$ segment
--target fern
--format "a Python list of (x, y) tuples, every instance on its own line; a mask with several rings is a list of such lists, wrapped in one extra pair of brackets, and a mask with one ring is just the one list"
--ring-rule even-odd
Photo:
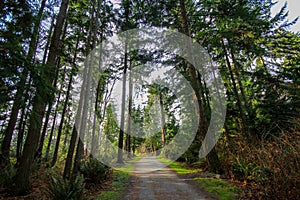
[(81, 175), (82, 173), (84, 177), (86, 182), (93, 183), (98, 183), (104, 180), (109, 176), (111, 171), (109, 167), (98, 161), (97, 159), (92, 158), (88, 161), (82, 162), (80, 168)]
[(52, 176), (51, 179), (52, 179), (48, 189), (46, 189), (46, 196), (53, 200), (78, 200), (82, 199), (85, 185), (83, 176), (77, 176), (75, 180), (65, 180), (61, 177), (59, 176)]

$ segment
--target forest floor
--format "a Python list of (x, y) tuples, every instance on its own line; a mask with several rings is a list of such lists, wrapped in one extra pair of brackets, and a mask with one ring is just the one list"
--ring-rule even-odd
[(181, 200), (185, 199), (194, 200), (208, 200), (216, 199), (203, 190), (198, 186), (187, 179), (181, 178), (172, 170), (163, 163), (153, 156), (154, 157), (145, 157), (134, 163), (135, 169), (133, 172), (131, 180), (125, 196), (124, 200), (152, 199), (159, 200), (172, 199), (177, 200), (175, 199)]

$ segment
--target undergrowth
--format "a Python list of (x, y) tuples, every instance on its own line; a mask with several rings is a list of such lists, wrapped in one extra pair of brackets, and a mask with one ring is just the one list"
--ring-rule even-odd
[(293, 131), (283, 131), (277, 135), (269, 133), (267, 137), (256, 138), (254, 141), (259, 141), (257, 142), (250, 142), (241, 136), (226, 139), (228, 141), (221, 140), (218, 146), (218, 152), (222, 151), (222, 157), (220, 157), (225, 172), (227, 172), (226, 176), (240, 183), (242, 190), (239, 198), (244, 199), (300, 199), (300, 177), (299, 173), (300, 167), (300, 127), (295, 127)]

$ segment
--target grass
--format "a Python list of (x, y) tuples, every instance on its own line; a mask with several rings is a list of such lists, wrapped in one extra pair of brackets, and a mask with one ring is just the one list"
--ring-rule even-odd
[(121, 198), (123, 194), (124, 193), (129, 181), (130, 174), (131, 173), (122, 171), (116, 170), (113, 173), (114, 181), (112, 182), (111, 189), (107, 191), (105, 191), (99, 195), (98, 195), (96, 199), (101, 200), (117, 200)]
[(231, 184), (225, 181), (226, 180), (211, 178), (195, 178), (194, 180), (201, 185), (202, 188), (208, 192), (213, 194), (217, 196), (220, 200), (229, 200), (236, 199), (237, 195), (237, 189)]
[(126, 189), (129, 183), (129, 179), (134, 168), (133, 163), (140, 159), (138, 156), (127, 162), (121, 167), (114, 169), (113, 174), (113, 179), (114, 179), (111, 185), (111, 189), (107, 191), (102, 192), (100, 195), (98, 195), (96, 199), (99, 200), (119, 200), (123, 196)]
[[(206, 191), (218, 197), (218, 199), (223, 200), (229, 200), (236, 199), (237, 195), (237, 188), (235, 187), (231, 184), (226, 181), (221, 179), (211, 178), (195, 178), (194, 180)], [(159, 160), (167, 165), (179, 174), (190, 174), (200, 172), (202, 172), (202, 169), (191, 168), (187, 168), (185, 164), (181, 163), (175, 161), (175, 162), (165, 158), (159, 158)]]
[(120, 197), (120, 193), (117, 191), (106, 191), (100, 195), (95, 199), (99, 200), (116, 200)]
[(187, 168), (184, 164), (177, 162), (169, 160), (170, 159), (163, 158), (159, 157), (161, 158), (158, 158), (158, 160), (166, 164), (175, 171), (179, 174), (188, 174), (200, 172), (203, 170), (201, 169), (197, 169)]

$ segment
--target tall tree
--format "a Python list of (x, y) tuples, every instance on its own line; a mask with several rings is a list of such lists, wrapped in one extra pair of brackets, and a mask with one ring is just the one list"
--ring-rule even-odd
[(133, 97), (133, 91), (132, 72), (132, 61), (130, 58), (129, 65), (129, 83), (128, 100), (128, 110), (127, 121), (126, 136), (125, 145), (125, 149), (127, 152), (127, 157), (130, 158), (131, 156), (131, 137), (132, 129), (131, 131), (132, 123), (132, 115)]
[[(198, 116), (199, 125), (197, 133), (197, 136), (200, 140), (204, 138), (207, 130), (208, 128), (208, 122), (206, 114), (204, 108), (203, 104), (203, 100), (201, 97), (201, 91), (204, 89), (200, 87), (202, 85), (197, 81), (202, 79), (197, 79), (197, 74), (195, 68), (189, 63), (187, 63), (187, 68), (189, 72), (190, 81), (195, 93), (194, 97), (194, 101), (198, 106), (199, 110), (195, 109), (196, 113), (197, 118)], [(186, 35), (191, 37), (191, 33), (189, 25), (189, 20), (187, 14), (186, 0), (180, 0), (180, 13), (181, 27), (183, 31)], [(213, 148), (209, 153), (207, 156), (207, 160), (210, 170), (214, 172), (220, 172), (221, 168), (220, 162), (217, 154), (215, 148)], [(187, 52), (188, 56), (192, 56), (191, 47), (191, 45), (189, 39), (186, 43), (187, 47)]]
[(57, 58), (59, 54), (60, 38), (62, 34), (63, 29), (63, 25), (65, 21), (68, 5), (68, 0), (62, 0), (59, 13), (57, 19), (57, 21), (52, 38), (47, 62), (47, 66), (41, 73), (40, 81), (36, 84), (37, 88), (35, 96), (33, 100), (33, 107), (31, 112), (29, 124), (29, 128), (25, 144), (24, 149), (17, 171), (15, 178), (15, 185), (12, 191), (16, 194), (24, 194), (28, 192), (30, 187), (29, 179), (32, 169), (31, 169), (34, 159), (34, 155), (37, 148), (40, 136), (41, 126), (47, 102), (47, 99), (53, 95), (53, 93), (50, 88), (52, 86), (56, 71), (56, 64)]
[[(128, 66), (128, 40), (127, 33), (125, 37), (124, 60), (123, 75), (122, 94), (121, 114), (120, 119), (120, 128), (118, 146), (118, 155), (117, 162), (119, 163), (123, 163), (123, 152), (125, 123), (125, 115), (126, 87), (126, 82)], [(124, 31), (128, 31), (126, 30), (130, 29), (130, 23), (129, 19), (130, 15), (130, 1), (126, 0), (123, 0), (122, 3), (124, 7), (124, 12), (125, 22), (122, 28), (123, 30)]]

